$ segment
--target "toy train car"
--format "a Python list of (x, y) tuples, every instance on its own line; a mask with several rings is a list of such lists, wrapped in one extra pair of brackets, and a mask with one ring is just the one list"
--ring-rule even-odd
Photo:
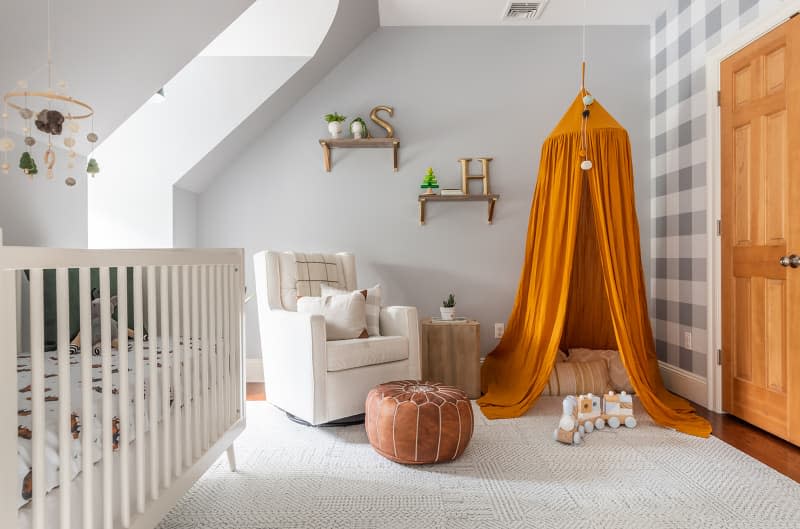
[(633, 413), (633, 397), (624, 391), (618, 394), (611, 391), (602, 397), (591, 394), (576, 396), (568, 396), (564, 399), (562, 414), (559, 424), (553, 435), (554, 439), (566, 444), (579, 444), (585, 435), (596, 429), (602, 429), (607, 425), (612, 428), (617, 428), (623, 424), (629, 428), (634, 428), (637, 423)]

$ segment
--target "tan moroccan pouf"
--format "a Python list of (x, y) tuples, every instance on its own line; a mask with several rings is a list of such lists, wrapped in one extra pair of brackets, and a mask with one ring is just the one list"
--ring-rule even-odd
[(445, 462), (456, 459), (463, 453), (473, 435), (473, 413), (471, 404), (465, 392), (455, 387), (439, 383), (406, 380), (389, 382), (378, 385), (369, 392), (366, 400), (365, 425), (370, 443), (379, 454), (395, 462), (407, 464), (421, 464)]

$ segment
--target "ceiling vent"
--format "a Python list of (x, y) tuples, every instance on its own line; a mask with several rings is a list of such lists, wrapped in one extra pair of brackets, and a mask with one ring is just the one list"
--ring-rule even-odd
[(503, 18), (504, 21), (524, 21), (528, 20), (532, 21), (540, 18), (550, 0), (542, 0), (537, 2), (509, 2), (506, 8)]

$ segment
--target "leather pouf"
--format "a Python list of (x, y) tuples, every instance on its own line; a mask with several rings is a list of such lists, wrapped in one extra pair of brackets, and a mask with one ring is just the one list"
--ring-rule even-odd
[(424, 464), (452, 461), (463, 453), (473, 435), (473, 413), (471, 404), (465, 392), (455, 387), (439, 383), (406, 380), (389, 382), (378, 385), (369, 392), (365, 406), (365, 425), (370, 443), (379, 454), (395, 462), (407, 464)]

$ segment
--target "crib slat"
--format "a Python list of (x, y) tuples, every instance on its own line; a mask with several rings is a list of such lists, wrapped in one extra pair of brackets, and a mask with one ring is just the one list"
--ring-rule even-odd
[(231, 425), (231, 405), (233, 401), (231, 393), (230, 350), (230, 267), (226, 265), (222, 267), (223, 285), (223, 349), (224, 395), (225, 423), (226, 429)]
[(34, 529), (44, 529), (46, 525), (44, 503), (46, 491), (45, 467), (47, 463), (45, 459), (45, 443), (46, 433), (45, 429), (44, 342), (44, 312), (43, 271), (39, 269), (30, 269), (30, 332), (31, 364), (32, 446), (32, 501), (33, 517), (32, 524)]
[(173, 402), (172, 406), (174, 422), (174, 435), (173, 439), (174, 457), (174, 476), (179, 477), (182, 473), (182, 453), (181, 449), (182, 439), (182, 392), (181, 381), (182, 359), (182, 338), (180, 332), (180, 299), (179, 267), (173, 265), (171, 272), (172, 343), (173, 353), (172, 374), (173, 396)]
[[(8, 427), (0, 429), (0, 468), (11, 469), (13, 473), (19, 464), (18, 453), (18, 430), (14, 427), (18, 420), (18, 409), (16, 405), (18, 397), (18, 365), (19, 341), (23, 332), (21, 328), (22, 316), (18, 311), (20, 298), (17, 289), (19, 270), (0, 270), (0, 383), (0, 401), (14, 403), (14, 406), (0, 406), (0, 424), (4, 424)], [(0, 520), (3, 520), (3, 529), (18, 529), (20, 525), (17, 518), (20, 486), (15, 473), (4, 479), (0, 479)]]
[(93, 497), (93, 441), (94, 437), (93, 426), (93, 400), (92, 377), (93, 348), (91, 310), (91, 291), (90, 268), (79, 268), (80, 328), (81, 396), (82, 404), (80, 418), (81, 456), (82, 466), (83, 494), (82, 510), (84, 529), (93, 529)]
[(188, 468), (191, 463), (193, 450), (191, 442), (192, 438), (192, 402), (191, 395), (192, 387), (190, 375), (190, 371), (192, 366), (192, 355), (190, 309), (190, 282), (191, 266), (182, 266), (182, 298), (184, 370), (183, 371), (183, 400), (184, 408), (183, 413), (185, 429), (184, 430), (184, 436), (186, 447), (184, 454), (184, 466)]
[(193, 441), (194, 451), (194, 458), (199, 458), (201, 454), (201, 446), (200, 437), (201, 433), (200, 410), (200, 370), (199, 351), (202, 345), (200, 343), (200, 313), (199, 290), (200, 278), (199, 267), (193, 265), (192, 276), (192, 345), (191, 350), (193, 374), (192, 379), (192, 387), (193, 399), (192, 408), (193, 414), (192, 418), (194, 433)]
[(218, 393), (216, 365), (217, 354), (216, 343), (216, 266), (209, 266), (209, 344), (208, 348), (210, 389), (209, 390), (210, 425), (209, 424), (210, 438), (210, 443), (217, 439), (217, 399)]
[(145, 455), (144, 450), (145, 446), (144, 401), (144, 381), (143, 322), (144, 318), (143, 309), (142, 266), (134, 266), (133, 271), (134, 318), (135, 380), (134, 398), (135, 404), (135, 437), (136, 471), (136, 504), (138, 513), (143, 513), (145, 508)]
[(158, 369), (157, 365), (158, 329), (156, 288), (157, 284), (155, 266), (147, 266), (147, 306), (149, 343), (148, 348), (149, 370), (147, 398), (149, 402), (149, 418), (148, 422), (150, 429), (149, 457), (150, 467), (150, 497), (155, 501), (159, 496), (159, 480), (158, 475), (159, 451), (158, 398)]
[(130, 525), (130, 473), (129, 469), (130, 417), (129, 370), (128, 345), (128, 316), (127, 267), (119, 267), (117, 271), (118, 325), (118, 360), (119, 382), (119, 432), (120, 478), (119, 483), (120, 489), (120, 519), (123, 527), (127, 529)]
[(59, 419), (59, 447), (60, 529), (69, 529), (71, 524), (71, 471), (72, 467), (71, 450), (72, 443), (71, 434), (71, 405), (70, 356), (69, 340), (70, 336), (69, 321), (69, 296), (68, 269), (60, 268), (56, 270), (57, 318), (58, 379)]
[(100, 293), (100, 311), (102, 399), (101, 435), (103, 455), (103, 503), (102, 508), (104, 529), (113, 529), (113, 481), (112, 446), (113, 440), (112, 421), (113, 417), (112, 404), (111, 353), (111, 319), (110, 284), (110, 273), (108, 267), (101, 267), (99, 271)]
[(201, 266), (200, 286), (201, 302), (200, 310), (201, 312), (201, 327), (202, 337), (200, 349), (201, 373), (201, 388), (202, 418), (201, 445), (204, 452), (208, 448), (209, 428), (209, 401), (208, 397), (209, 377), (208, 368), (210, 347), (209, 336), (208, 313), (208, 266)]
[(170, 374), (171, 355), (169, 298), (168, 267), (162, 266), (160, 270), (160, 290), (159, 294), (161, 305), (160, 309), (161, 325), (161, 363), (160, 374), (162, 383), (161, 390), (161, 408), (163, 432), (162, 436), (163, 442), (160, 451), (163, 455), (162, 472), (163, 485), (166, 489), (170, 486), (172, 465), (171, 460), (171, 441)]
[(216, 434), (218, 438), (225, 432), (227, 425), (224, 420), (225, 413), (224, 400), (224, 371), (223, 367), (224, 349), (222, 342), (223, 338), (222, 309), (224, 304), (222, 292), (222, 266), (215, 266), (215, 297), (216, 301), (213, 306), (216, 316), (216, 338), (215, 345), (216, 371), (216, 383), (215, 387), (216, 393), (217, 412), (215, 417), (217, 426)]
[(234, 357), (234, 361), (235, 407), (235, 419), (237, 420), (242, 417), (244, 412), (242, 408), (243, 398), (243, 389), (242, 382), (244, 379), (243, 364), (242, 359), (243, 351), (242, 336), (244, 335), (243, 304), (243, 271), (240, 266), (234, 266), (234, 298), (235, 300), (233, 312), (236, 324), (234, 335), (235, 344)]
[(237, 421), (237, 401), (238, 397), (237, 393), (236, 380), (237, 375), (235, 358), (237, 353), (236, 349), (237, 345), (238, 321), (236, 309), (236, 296), (235, 267), (229, 267), (230, 301), (230, 310), (229, 314), (230, 322), (230, 356), (229, 360), (230, 366), (232, 387), (230, 388), (231, 402), (231, 422)]

